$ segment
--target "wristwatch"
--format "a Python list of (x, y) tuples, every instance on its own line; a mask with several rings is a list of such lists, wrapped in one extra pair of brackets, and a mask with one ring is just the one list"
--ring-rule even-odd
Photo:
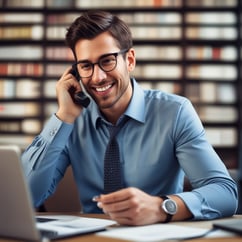
[(166, 221), (165, 219), (164, 223), (167, 223), (171, 221), (172, 217), (172, 216), (176, 214), (178, 209), (176, 202), (167, 196), (162, 196), (164, 195), (160, 196), (163, 200), (162, 204), (161, 202), (161, 207), (163, 211), (167, 214)]

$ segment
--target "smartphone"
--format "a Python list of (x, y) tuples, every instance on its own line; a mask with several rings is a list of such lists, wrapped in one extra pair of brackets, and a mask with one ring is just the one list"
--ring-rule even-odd
[[(76, 91), (72, 89), (68, 91), (70, 92), (70, 93), (74, 103), (75, 103), (82, 106), (83, 107), (87, 108), (90, 102), (90, 98), (82, 91), (81, 91), (77, 93), (74, 92)], [(71, 71), (69, 72), (74, 76), (77, 82), (80, 78), (78, 72), (75, 67), (72, 67)]]

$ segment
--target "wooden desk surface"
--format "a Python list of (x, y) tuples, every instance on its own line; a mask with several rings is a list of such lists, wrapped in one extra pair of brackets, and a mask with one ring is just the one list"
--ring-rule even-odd
[[(128, 240), (115, 239), (113, 238), (104, 237), (93, 234), (90, 234), (86, 235), (81, 235), (66, 239), (56, 240), (59, 242), (123, 242)], [(216, 220), (211, 220), (213, 221), (196, 221), (176, 222), (172, 222), (172, 224), (176, 225), (193, 227), (200, 228), (212, 228), (212, 223)], [(199, 239), (189, 240), (189, 242), (232, 242), (230, 241), (237, 242), (242, 241), (242, 237), (240, 236), (235, 236), (237, 237), (217, 238), (203, 238)], [(82, 214), (65, 213), (68, 215), (83, 216), (87, 217), (102, 218), (109, 218), (105, 215), (101, 214), (80, 215)], [(20, 242), (20, 240), (2, 239), (0, 237), (0, 242)], [(237, 219), (242, 218), (242, 215), (235, 215), (232, 219)]]

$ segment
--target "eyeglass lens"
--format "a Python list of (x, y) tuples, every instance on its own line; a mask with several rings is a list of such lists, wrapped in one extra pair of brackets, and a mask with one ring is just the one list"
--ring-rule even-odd
[(94, 65), (97, 64), (103, 71), (107, 72), (111, 71), (116, 68), (117, 62), (117, 53), (113, 54), (111, 54), (100, 58), (97, 63), (96, 63), (87, 62), (77, 63), (77, 68), (80, 76), (83, 77), (88, 77), (92, 76), (94, 69)]

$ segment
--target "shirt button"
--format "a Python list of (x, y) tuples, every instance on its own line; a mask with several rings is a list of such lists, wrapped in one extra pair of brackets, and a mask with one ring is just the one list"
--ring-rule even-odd
[(54, 136), (56, 134), (57, 130), (58, 129), (52, 129), (54, 130), (50, 131), (50, 136)]

